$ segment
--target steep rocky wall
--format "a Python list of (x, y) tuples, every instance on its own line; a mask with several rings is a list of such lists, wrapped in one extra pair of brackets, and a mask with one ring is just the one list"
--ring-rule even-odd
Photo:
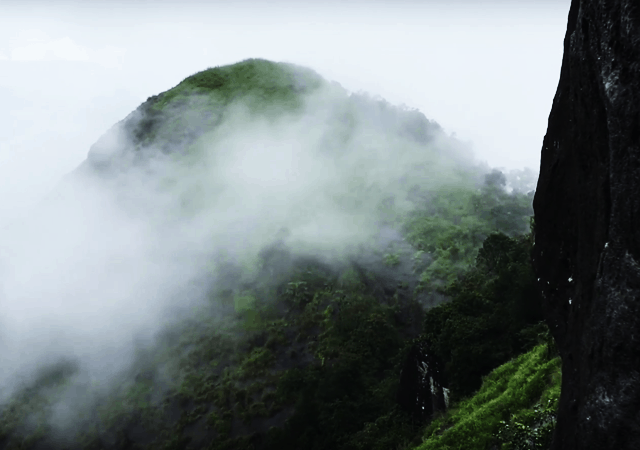
[(640, 73), (640, 3), (636, 0), (572, 0), (568, 21), (560, 79), (543, 144), (540, 175), (534, 202), (536, 224), (533, 262), (543, 293), (543, 306), (562, 358), (562, 392), (552, 450), (593, 449), (640, 449)]
[(410, 414), (414, 419), (423, 423), (432, 419), (435, 413), (446, 410), (448, 406), (448, 394), (447, 383), (445, 379), (442, 361), (434, 355), (426, 342), (417, 339), (412, 346), (405, 360), (401, 371), (399, 387), (397, 394), (397, 401), (401, 408)]

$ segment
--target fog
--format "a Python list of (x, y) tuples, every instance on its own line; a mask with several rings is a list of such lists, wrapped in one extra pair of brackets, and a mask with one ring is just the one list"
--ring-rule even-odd
[[(186, 154), (180, 144), (137, 150), (122, 122), (115, 125), (92, 146), (87, 161), (65, 179), (25, 217), (4, 228), (1, 241), (2, 325), (0, 390), (2, 402), (41, 375), (39, 370), (60, 360), (73, 361), (80, 369), (53, 410), (52, 421), (66, 430), (90, 405), (90, 393), (105, 392), (122, 384), (139, 351), (152, 345), (158, 332), (167, 325), (211, 307), (209, 289), (216, 283), (213, 262), (217, 254), (240, 265), (245, 282), (259, 270), (257, 254), (275, 241), (282, 229), (287, 229), (287, 245), (298, 255), (315, 255), (339, 265), (382, 230), (377, 211), (381, 199), (397, 194), (399, 211), (410, 211), (414, 206), (405, 200), (412, 185), (402, 181), (417, 166), (429, 163), (431, 177), (422, 181), (435, 186), (447, 181), (442, 177), (453, 164), (475, 165), (470, 147), (451, 140), (433, 123), (431, 142), (427, 146), (399, 133), (413, 112), (387, 113), (383, 102), (364, 96), (352, 108), (353, 120), (347, 131), (351, 137), (342, 143), (336, 137), (349, 93), (337, 84), (329, 84), (305, 98), (303, 112), (268, 119), (250, 114), (248, 105), (241, 100), (227, 107), (215, 130), (202, 136)], [(191, 112), (206, 100), (193, 96), (186, 105), (167, 108), (164, 129), (177, 117), (198, 122)], [(125, 123), (134, 123), (143, 116), (134, 111)], [(86, 391), (88, 382), (94, 390)]]
[(123, 118), (148, 97), (166, 90), (197, 71), (256, 57), (305, 65), (354, 92), (362, 90), (380, 95), (393, 104), (404, 104), (418, 109), (464, 141), (472, 141), (477, 155), (491, 166), (538, 171), (541, 145), (559, 74), (569, 1), (438, 2), (369, 2), (365, 8), (358, 2), (311, 4), (284, 2), (255, 3), (251, 2), (156, 2), (153, 7), (142, 1), (77, 3), (72, 1), (3, 1), (0, 25), (0, 220), (20, 215), (55, 185), (58, 179), (82, 162), (90, 145), (115, 122)]
[[(402, 58), (391, 48), (379, 48), (374, 25), (402, 17), (407, 23), (393, 23), (405, 44), (422, 28), (414, 4), (408, 5), (411, 15), (394, 9), (390, 15), (369, 16), (344, 9), (341, 22), (332, 11), (309, 23), (288, 19), (287, 39), (272, 10), (268, 23), (227, 8), (223, 14), (248, 22), (239, 40), (231, 43), (222, 37), (233, 28), (223, 20), (208, 36), (203, 25), (193, 26), (201, 7), (191, 3), (186, 11), (165, 3), (146, 18), (139, 3), (126, 19), (107, 13), (122, 29), (109, 25), (93, 31), (100, 13), (68, 4), (51, 16), (12, 8), (16, 21), (7, 29), (0, 20), (3, 36), (13, 33), (11, 48), (0, 49), (8, 77), (0, 83), (1, 111), (0, 225), (0, 405), (37, 376), (39, 368), (70, 359), (81, 368), (53, 410), (52, 424), (66, 431), (90, 404), (87, 385), (104, 393), (124, 382), (121, 376), (166, 325), (210, 306), (209, 297), (212, 255), (225, 255), (243, 267), (245, 278), (258, 270), (256, 255), (286, 227), (288, 244), (301, 254), (317, 254), (337, 263), (353, 254), (382, 230), (376, 213), (380, 201), (391, 194), (404, 199), (410, 186), (401, 181), (416, 166), (429, 164), (432, 175), (425, 184), (442, 185), (452, 164), (522, 168), (536, 164), (545, 121), (554, 94), (548, 84), (534, 120), (521, 111), (528, 109), (524, 96), (519, 104), (509, 103), (508, 93), (492, 98), (468, 95), (465, 89), (482, 90), (472, 79), (484, 70), (502, 90), (508, 89), (491, 60), (476, 58), (465, 79), (452, 55), (483, 37), (470, 32), (462, 42), (446, 47), (452, 37), (439, 21), (455, 18), (454, 12), (433, 6), (441, 17), (426, 31), (419, 46), (402, 45)], [(208, 67), (236, 62), (249, 57), (258, 57), (308, 66), (345, 87), (331, 84), (305, 99), (304, 113), (267, 120), (254, 117), (242, 101), (232, 105), (215, 131), (202, 136), (189, 157), (148, 147), (143, 158), (134, 157), (134, 144), (118, 123), (148, 97), (168, 89), (187, 76)], [(368, 106), (356, 111), (352, 137), (338, 149), (332, 147), (336, 118), (348, 94), (364, 89), (393, 103), (406, 103), (405, 113), (416, 107), (445, 128), (434, 133), (427, 147), (391, 131), (398, 125)], [(537, 81), (525, 78), (513, 88), (523, 94), (543, 78), (557, 79), (565, 12), (552, 7), (535, 13), (555, 20), (563, 26), (554, 31), (555, 52), (540, 47), (539, 53), (550, 53), (547, 70)], [(497, 115), (497, 109), (518, 119), (526, 133), (516, 132)], [(201, 99), (196, 98), (168, 115), (184, 117)], [(515, 41), (519, 35), (506, 32), (498, 38), (485, 36), (486, 42)], [(297, 34), (313, 41), (313, 33), (323, 37), (314, 45), (296, 38)], [(367, 40), (369, 54), (354, 45), (355, 40)], [(411, 211), (412, 203), (399, 201), (398, 211)], [(520, 156), (507, 157), (515, 146), (522, 148)], [(458, 130), (460, 141), (450, 141), (447, 135)], [(104, 172), (94, 168), (102, 162), (109, 167)], [(458, 25), (470, 27), (463, 15)], [(300, 10), (300, 17), (318, 17)], [(419, 10), (428, 16), (428, 5)], [(468, 141), (477, 136), (480, 145)]]

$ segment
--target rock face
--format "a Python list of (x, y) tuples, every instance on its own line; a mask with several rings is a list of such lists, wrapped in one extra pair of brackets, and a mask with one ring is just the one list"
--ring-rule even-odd
[(542, 289), (545, 314), (562, 358), (562, 389), (552, 450), (593, 449), (640, 449), (640, 4), (635, 0), (572, 0), (568, 21), (560, 79), (543, 144), (540, 175), (534, 202), (536, 224), (533, 263)]
[(404, 362), (400, 377), (399, 388), (397, 394), (397, 401), (400, 407), (407, 412), (416, 420), (420, 422), (431, 419), (436, 412), (443, 411), (448, 407), (448, 389), (444, 387), (446, 384), (442, 362), (432, 354), (426, 343), (418, 340), (411, 348)]

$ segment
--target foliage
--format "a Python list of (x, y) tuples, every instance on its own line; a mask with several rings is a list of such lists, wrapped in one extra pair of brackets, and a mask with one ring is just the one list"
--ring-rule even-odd
[(485, 175), (485, 182), (480, 192), (474, 195), (472, 202), (474, 214), (488, 222), (490, 229), (502, 232), (512, 237), (520, 234), (526, 231), (531, 210), (532, 197), (515, 190), (509, 195), (506, 191), (506, 176), (498, 170), (494, 169), (491, 173)]
[[(424, 433), (424, 441), (416, 450), (447, 449), (462, 448), (472, 450), (485, 450), (501, 444), (504, 448), (528, 448), (519, 446), (524, 440), (537, 438), (540, 444), (549, 438), (549, 432), (555, 425), (552, 412), (556, 411), (561, 381), (560, 376), (560, 357), (549, 359), (546, 344), (541, 344), (495, 369), (483, 379), (482, 386), (474, 396), (453, 404), (447, 413), (437, 418), (428, 425)], [(524, 431), (511, 432), (514, 427)], [(516, 423), (524, 424), (528, 430)], [(539, 405), (546, 405), (543, 410)]]
[(254, 309), (256, 305), (256, 300), (254, 296), (250, 294), (243, 295), (236, 295), (234, 299), (234, 305), (236, 312), (240, 313), (243, 312)]
[(387, 253), (384, 258), (384, 262), (387, 266), (394, 267), (400, 264), (399, 257), (399, 255), (395, 253)]
[(298, 106), (301, 92), (308, 92), (321, 86), (325, 81), (315, 72), (307, 68), (285, 63), (279, 63), (258, 59), (248, 59), (235, 64), (212, 68), (202, 71), (188, 77), (175, 87), (163, 93), (154, 105), (154, 109), (161, 110), (168, 106), (183, 103), (195, 94), (215, 95), (212, 101), (220, 101), (224, 105), (235, 99), (242, 97), (252, 99), (254, 108), (272, 108), (280, 104)]
[(485, 183), (478, 192), (462, 183), (457, 187), (441, 187), (437, 191), (422, 194), (427, 202), (426, 206), (409, 214), (404, 223), (407, 240), (420, 251), (428, 252), (433, 258), (433, 263), (421, 271), (418, 292), (429, 287), (441, 290), (445, 286), (450, 285), (468, 269), (474, 262), (478, 249), (489, 234), (497, 232), (513, 237), (526, 233), (532, 211), (532, 198), (517, 191), (508, 194), (505, 190), (505, 176), (500, 172), (495, 170), (485, 176)]
[[(393, 406), (393, 396), (396, 380), (395, 373), (399, 364), (398, 356), (403, 348), (393, 310), (380, 304), (370, 295), (328, 287), (322, 295), (316, 295), (305, 307), (305, 314), (315, 314), (322, 320), (320, 332), (314, 341), (313, 350), (320, 364), (290, 370), (283, 374), (278, 386), (277, 397), (284, 402), (295, 402), (295, 412), (283, 429), (270, 431), (265, 448), (300, 448), (319, 449), (332, 448), (339, 449), (356, 448), (353, 440), (349, 438), (380, 417)], [(385, 437), (389, 439), (399, 439), (398, 430), (387, 430), (396, 438)]]
[[(218, 434), (213, 448), (257, 448), (248, 435), (232, 431), (235, 420), (250, 425), (275, 417), (281, 417), (262, 438), (261, 448), (360, 449), (412, 448), (446, 448), (456, 442), (467, 448), (487, 448), (488, 443), (500, 443), (505, 448), (520, 448), (528, 442), (545, 443), (554, 425), (551, 415), (559, 392), (559, 362), (549, 350), (550, 334), (542, 322), (530, 323), (528, 309), (519, 306), (527, 297), (529, 237), (511, 238), (499, 233), (488, 236), (478, 253), (475, 266), (445, 289), (453, 299), (427, 312), (424, 334), (440, 346), (438, 351), (449, 350), (449, 378), (456, 396), (451, 411), (436, 418), (425, 430), (425, 442), (419, 445), (420, 428), (395, 405), (399, 369), (409, 343), (401, 338), (403, 324), (398, 320), (399, 306), (388, 306), (370, 292), (357, 271), (350, 267), (338, 275), (314, 260), (302, 260), (276, 290), (274, 302), (289, 305), (284, 315), (263, 301), (273, 293), (259, 284), (236, 291), (231, 297), (238, 324), (201, 314), (165, 343), (163, 352), (156, 356), (157, 361), (176, 361), (173, 376), (180, 380), (180, 387), (159, 410), (150, 400), (151, 391), (143, 379), (100, 409), (102, 425), (124, 427), (135, 418), (134, 410), (145, 411), (149, 430), (157, 429), (158, 442), (168, 444), (196, 422)], [(175, 401), (183, 411), (179, 421), (171, 426), (162, 415)], [(246, 338), (238, 343), (226, 336), (242, 329)], [(472, 399), (458, 401), (473, 386), (481, 388)], [(502, 363), (540, 342), (537, 348), (496, 369)], [(115, 407), (124, 397), (133, 410), (119, 412)], [(520, 344), (513, 348), (503, 347), (500, 341)], [(220, 292), (220, 299), (229, 302), (229, 292)], [(547, 406), (546, 411), (532, 406), (536, 401)], [(504, 327), (507, 318), (512, 321), (512, 327)], [(547, 387), (554, 376), (554, 388)], [(525, 311), (520, 317), (512, 312)], [(89, 434), (86, 442), (94, 442)]]
[(532, 244), (529, 234), (515, 239), (500, 233), (494, 233), (487, 238), (478, 252), (475, 265), (443, 290), (452, 300), (428, 311), (424, 320), (425, 336), (436, 354), (445, 364), (445, 374), (450, 383), (451, 394), (454, 399), (468, 395), (479, 388), (482, 377), (494, 368), (536, 344), (521, 330), (536, 326), (542, 319), (541, 303), (530, 261)]
[(556, 423), (556, 413), (558, 398), (548, 400), (546, 405), (536, 404), (533, 409), (533, 413), (527, 417), (533, 425), (528, 425), (516, 419), (514, 414), (509, 421), (500, 421), (500, 426), (498, 432), (494, 435), (501, 445), (501, 450), (544, 450), (548, 449), (551, 443), (552, 434)]
[[(548, 438), (559, 391), (559, 362), (542, 317), (529, 259), (531, 235), (521, 236), (532, 213), (531, 196), (522, 190), (531, 184), (531, 174), (509, 174), (513, 192), (507, 192), (506, 176), (497, 170), (486, 175), (462, 159), (466, 150), (453, 142), (432, 143), (439, 126), (417, 111), (396, 108), (362, 94), (353, 94), (337, 104), (323, 150), (335, 157), (338, 170), (349, 155), (340, 153), (347, 142), (364, 147), (367, 159), (393, 147), (392, 159), (422, 151), (420, 164), (411, 164), (394, 180), (379, 181), (368, 159), (357, 165), (349, 184), (327, 194), (343, 209), (370, 211), (372, 219), (402, 232), (404, 251), (385, 247), (376, 258), (385, 274), (396, 274), (411, 264), (415, 272), (399, 275), (396, 289), (380, 288), (356, 263), (330, 266), (313, 257), (294, 256), (281, 240), (238, 263), (228, 255), (212, 256), (211, 276), (217, 286), (208, 295), (209, 303), (185, 320), (162, 331), (157, 346), (138, 358), (135, 366), (114, 391), (103, 394), (91, 415), (75, 411), (84, 449), (104, 448), (107, 437), (117, 434), (113, 448), (132, 448), (128, 436), (132, 429), (148, 437), (148, 448), (273, 449), (347, 450), (429, 448), (487, 448), (489, 442), (516, 449)], [(308, 93), (327, 83), (313, 71), (288, 64), (253, 59), (196, 73), (165, 93), (149, 98), (127, 124), (137, 150), (152, 144), (174, 156), (184, 170), (158, 182), (162, 189), (170, 189), (198, 163), (198, 152), (215, 139), (217, 128), (232, 101), (242, 99), (249, 114), (259, 113), (268, 118), (300, 109), (303, 93)], [(415, 280), (418, 292), (437, 289), (451, 300), (426, 312), (423, 334), (445, 365), (455, 407), (429, 424), (418, 424), (396, 406), (400, 371), (412, 341), (421, 332), (412, 325), (423, 312), (419, 303), (403, 292)], [(55, 367), (29, 383), (0, 414), (0, 448), (46, 448), (46, 413), (73, 374), (73, 366)], [(194, 215), (208, 207), (206, 198), (225, 187), (213, 186), (210, 192), (196, 182), (181, 197), (183, 214)], [(381, 134), (362, 144), (352, 142), (361, 121), (369, 120)], [(28, 437), (15, 432), (28, 420), (38, 424)], [(207, 437), (207, 442), (194, 440), (197, 435)], [(408, 144), (396, 136), (410, 136)]]

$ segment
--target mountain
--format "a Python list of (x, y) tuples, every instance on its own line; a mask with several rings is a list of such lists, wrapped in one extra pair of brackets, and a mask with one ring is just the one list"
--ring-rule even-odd
[[(509, 392), (520, 400), (501, 398), (506, 408), (528, 409), (548, 393), (557, 360), (536, 347), (545, 332), (530, 260), (532, 197), (513, 176), (508, 190), (506, 175), (475, 162), (471, 150), (417, 110), (396, 107), (365, 93), (350, 93), (311, 70), (291, 64), (253, 59), (200, 72), (145, 102), (106, 132), (90, 149), (87, 158), (4, 244), (7, 262), (2, 271), (6, 308), (3, 314), (3, 371), (0, 381), (0, 448), (95, 448), (328, 449), (409, 448), (420, 445), (422, 434), (433, 418), (477, 393), (483, 396), (483, 378), (514, 359), (540, 375), (525, 397), (516, 388)], [(493, 413), (479, 442), (497, 442), (498, 422), (508, 411)]]

